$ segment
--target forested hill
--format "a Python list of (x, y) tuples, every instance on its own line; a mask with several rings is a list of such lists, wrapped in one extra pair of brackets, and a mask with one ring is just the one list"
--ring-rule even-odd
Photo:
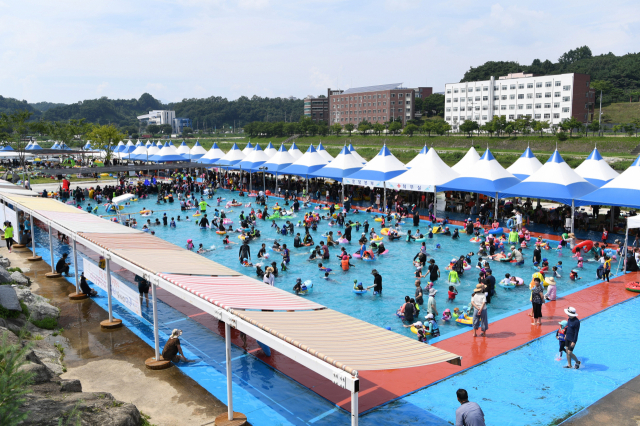
[(639, 94), (631, 95), (634, 92), (640, 91), (640, 53), (631, 53), (621, 56), (617, 56), (612, 53), (594, 56), (589, 47), (583, 46), (565, 53), (554, 63), (549, 60), (542, 61), (538, 59), (534, 60), (531, 65), (524, 65), (516, 62), (498, 61), (490, 61), (478, 67), (472, 67), (465, 74), (461, 82), (487, 80), (493, 75), (494, 77), (505, 76), (509, 73), (523, 72), (544, 75), (549, 75), (567, 73), (579, 73), (590, 74), (592, 81), (603, 80), (610, 82), (615, 89), (607, 96), (603, 96), (603, 101), (628, 101), (630, 95), (636, 98)]
[(21, 101), (13, 98), (7, 98), (0, 95), (0, 113), (5, 113), (9, 114), (19, 110), (26, 110), (31, 112), (34, 114), (33, 117), (37, 118), (41, 116), (41, 112), (36, 109), (25, 100)]

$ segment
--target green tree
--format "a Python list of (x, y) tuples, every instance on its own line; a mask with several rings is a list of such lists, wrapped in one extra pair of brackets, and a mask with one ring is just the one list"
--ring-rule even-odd
[(423, 109), (428, 117), (432, 117), (437, 116), (443, 117), (445, 109), (445, 96), (442, 94), (433, 94), (423, 99)]
[(20, 409), (26, 400), (25, 395), (30, 392), (29, 386), (32, 382), (33, 374), (25, 371), (21, 371), (19, 368), (27, 362), (26, 358), (27, 354), (31, 351), (32, 345), (28, 344), (23, 347), (18, 344), (9, 344), (8, 339), (8, 332), (3, 332), (0, 347), (0, 425), (5, 426), (11, 426), (19, 424), (27, 418), (28, 412)]
[(583, 123), (574, 117), (569, 118), (571, 119), (565, 121), (561, 124), (563, 129), (566, 131), (569, 131), (569, 137), (571, 137), (574, 129), (582, 127)]
[(628, 123), (623, 125), (623, 128), (625, 132), (629, 136), (633, 136), (634, 131), (635, 129), (635, 125), (631, 123)]
[(364, 136), (366, 136), (367, 132), (372, 129), (372, 127), (368, 121), (364, 120), (358, 124), (358, 131)]
[(635, 129), (635, 134), (637, 138), (638, 130), (640, 127), (640, 118), (634, 118), (633, 120), (632, 118), (631, 125), (632, 123)]
[(160, 128), (160, 132), (164, 135), (171, 135), (173, 131), (173, 129), (171, 125), (169, 124), (163, 124), (159, 126)]
[(441, 136), (450, 131), (451, 127), (448, 123), (443, 120), (436, 120), (435, 123), (433, 131), (437, 134)]
[(508, 122), (504, 128), (504, 132), (511, 136), (512, 133), (514, 133), (515, 129), (514, 123), (512, 122)]
[(399, 122), (395, 121), (391, 123), (390, 122), (388, 129), (389, 131), (395, 135), (401, 128), (402, 130), (402, 124)]
[(418, 126), (414, 125), (416, 124), (411, 124), (406, 125), (403, 131), (403, 134), (407, 134), (411, 137), (413, 136), (414, 132), (418, 131)]
[(183, 127), (182, 131), (182, 135), (186, 137), (193, 134), (193, 129), (190, 127)]
[(431, 131), (432, 132), (434, 129), (434, 122), (431, 120), (425, 120), (425, 121), (421, 127), (421, 129), (423, 133), (427, 133), (430, 138)]
[(381, 134), (385, 129), (386, 128), (384, 124), (380, 123), (374, 123), (373, 126), (373, 130), (379, 137)]
[(308, 133), (312, 136), (314, 136), (318, 133), (319, 129), (318, 125), (315, 123), (311, 122), (311, 123), (307, 125), (307, 129)]
[(565, 141), (569, 138), (564, 130), (561, 130), (556, 133), (556, 137), (561, 141)]
[(347, 131), (349, 134), (350, 137), (352, 133), (355, 128), (354, 124), (350, 123), (346, 123), (344, 127), (345, 131)]
[(593, 136), (595, 136), (595, 133), (600, 131), (601, 130), (601, 126), (599, 122), (597, 121), (592, 121), (588, 126), (589, 130), (593, 132)]
[(117, 145), (117, 143), (127, 136), (122, 133), (120, 133), (114, 125), (94, 125), (91, 130), (87, 135), (87, 137), (91, 142), (93, 148), (98, 149), (105, 152), (104, 162), (106, 164), (112, 159), (113, 151)]
[(490, 121), (481, 126), (480, 126), (479, 130), (483, 131), (487, 133), (492, 137), (494, 132), (495, 132), (493, 124), (493, 121)]
[(331, 131), (338, 137), (342, 130), (342, 126), (338, 123), (336, 123), (331, 126)]
[(148, 126), (147, 124), (146, 131), (153, 137), (161, 131), (160, 126), (153, 124), (149, 124)]
[(414, 100), (414, 107), (416, 112), (421, 113), (424, 109), (424, 102), (423, 98), (419, 98), (417, 96)]
[(318, 135), (319, 134), (322, 136), (326, 136), (329, 132), (330, 130), (327, 124), (323, 121), (317, 124), (318, 131)]
[(473, 132), (479, 128), (478, 123), (475, 121), (470, 120), (466, 120), (461, 124), (460, 125), (460, 129), (463, 133), (467, 133), (468, 137), (471, 137)]
[(33, 133), (46, 133), (50, 127), (47, 122), (41, 121), (29, 121), (33, 113), (25, 110), (21, 110), (9, 114), (3, 113), (0, 114), (0, 139), (6, 139), (18, 154), (19, 161), (24, 173), (25, 171), (26, 147), (31, 140), (26, 136)]
[(615, 125), (612, 128), (613, 133), (614, 131), (614, 135), (617, 135), (617, 131), (618, 132), (623, 130), (623, 125)]

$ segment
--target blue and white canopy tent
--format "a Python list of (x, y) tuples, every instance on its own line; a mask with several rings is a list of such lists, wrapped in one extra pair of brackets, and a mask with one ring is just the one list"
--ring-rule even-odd
[(278, 173), (290, 166), (295, 161), (292, 155), (288, 152), (283, 143), (274, 155), (270, 157), (268, 161), (262, 165), (263, 171), (263, 181), (264, 179), (264, 173), (267, 172), (271, 173), (275, 175), (276, 183), (276, 189), (278, 188), (277, 181), (278, 177)]
[(30, 142), (26, 145), (25, 150), (30, 150), (32, 145), (32, 142)]
[(384, 196), (384, 208), (386, 208), (386, 182), (407, 171), (406, 167), (388, 149), (385, 144), (374, 158), (370, 161), (359, 171), (344, 179), (344, 183), (350, 185), (378, 187), (382, 187)]
[(348, 147), (349, 150), (352, 155), (359, 161), (363, 164), (366, 164), (367, 162), (355, 149), (351, 143), (350, 143)]
[(124, 149), (125, 145), (123, 141), (120, 141), (117, 145), (112, 151), (114, 153), (118, 153), (122, 151)]
[[(455, 191), (473, 192), (495, 197), (495, 218), (498, 214), (498, 193), (520, 182), (516, 177), (502, 167), (494, 157), (488, 148), (483, 156), (477, 161), (467, 166), (467, 168), (461, 172), (459, 177), (443, 185), (439, 188), (444, 191), (450, 190)], [(457, 167), (460, 163), (451, 168), (458, 173)]]
[(143, 145), (140, 143), (133, 152), (129, 154), (128, 158), (133, 160), (146, 161), (148, 160), (148, 155), (149, 157), (147, 146)]
[(583, 205), (587, 204), (579, 199), (594, 191), (596, 187), (579, 176), (563, 159), (556, 148), (555, 151), (543, 166), (536, 172), (521, 182), (500, 192), (503, 197), (525, 197), (546, 199), (566, 204), (571, 206), (572, 219), (571, 220), (571, 232), (574, 232), (574, 209), (576, 205)]
[(524, 180), (533, 174), (542, 167), (542, 163), (535, 157), (533, 153), (528, 146), (524, 152), (507, 170), (520, 180)]
[(462, 159), (456, 164), (451, 168), (455, 171), (460, 174), (461, 174), (467, 170), (480, 159), (480, 156), (473, 146), (472, 146)]
[(600, 154), (596, 147), (594, 149), (584, 162), (581, 163), (575, 170), (575, 172), (589, 182), (597, 187), (601, 187), (608, 182), (618, 177), (619, 173), (612, 169)]
[(242, 151), (245, 156), (248, 156), (251, 151), (253, 151), (254, 147), (251, 143), (250, 141), (249, 141), (246, 146)]
[(183, 155), (185, 158), (190, 159), (190, 148), (187, 146), (185, 141), (183, 140), (179, 147), (177, 149), (178, 154)]
[(320, 169), (327, 165), (328, 162), (320, 155), (312, 144), (311, 144), (306, 152), (297, 160), (288, 167), (283, 170), (283, 174), (287, 174), (301, 176), (305, 176), (307, 192), (308, 194), (308, 177)]
[(232, 148), (216, 163), (220, 165), (228, 167), (233, 166), (242, 161), (246, 156), (239, 148), (235, 142)]
[(118, 152), (117, 156), (121, 159), (129, 158), (129, 155), (134, 151), (135, 151), (136, 147), (130, 139), (125, 146)]
[(35, 141), (33, 142), (24, 149), (28, 150), (40, 150), (42, 149), (38, 143), (39, 142)]
[(190, 150), (189, 154), (192, 161), (197, 160), (204, 156), (207, 152), (199, 143), (198, 139), (195, 144)]
[(10, 145), (8, 144), (4, 146), (2, 150), (5, 151), (14, 151), (13, 147)]
[(196, 161), (203, 164), (216, 164), (221, 158), (225, 157), (225, 153), (219, 148), (216, 142), (214, 142), (212, 148)]
[(62, 149), (59, 143), (56, 141), (51, 147), (50, 149), (54, 150), (58, 150)]
[(62, 142), (61, 146), (60, 144), (60, 149), (65, 150), (71, 150), (71, 148), (64, 142)]
[(237, 164), (240, 168), (249, 171), (250, 182), (249, 183), (249, 191), (253, 190), (252, 189), (252, 172), (258, 171), (261, 166), (269, 160), (268, 156), (257, 143), (253, 150), (248, 154), (244, 160)]
[(140, 160), (149, 161), (149, 158), (156, 154), (161, 150), (153, 142), (147, 149), (147, 153), (146, 158), (137, 158)]
[(168, 142), (166, 142), (164, 146), (160, 149), (158, 153), (154, 155), (149, 157), (149, 161), (156, 162), (162, 162), (185, 161), (190, 161), (177, 153), (177, 149)]
[(322, 142), (320, 142), (317, 148), (318, 153), (329, 163), (335, 159), (327, 152), (327, 151), (322, 144)]
[(90, 142), (88, 141), (83, 147), (82, 149), (85, 151), (92, 151), (93, 149)]
[(345, 145), (335, 159), (321, 169), (314, 173), (314, 176), (328, 178), (342, 182), (342, 198), (344, 201), (344, 178), (353, 174), (362, 169), (363, 166), (361, 162), (353, 156), (348, 147)]
[(148, 140), (146, 144), (145, 143), (145, 147), (148, 149), (153, 143), (152, 142)]
[(275, 155), (277, 151), (271, 142), (270, 141), (264, 150), (263, 150), (265, 153), (270, 158), (274, 155)]
[(303, 154), (299, 149), (295, 143), (294, 141), (291, 147), (288, 151), (291, 155), (293, 157), (294, 161), (296, 161), (300, 158), (301, 158)]
[(425, 145), (417, 155), (408, 163), (404, 166), (408, 169), (411, 169), (413, 166), (422, 162), (429, 149), (425, 143)]

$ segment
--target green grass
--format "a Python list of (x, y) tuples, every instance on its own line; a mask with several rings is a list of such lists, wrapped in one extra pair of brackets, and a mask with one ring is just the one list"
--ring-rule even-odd
[(49, 330), (53, 330), (57, 328), (58, 324), (57, 319), (53, 318), (45, 318), (41, 320), (36, 320), (32, 319), (30, 320), (32, 324), (33, 324), (37, 327)]
[[(623, 102), (621, 103), (613, 103), (603, 107), (603, 113), (606, 117), (607, 121), (611, 123), (630, 123), (633, 119), (640, 118), (640, 102)], [(598, 110), (598, 106), (596, 104), (596, 110)], [(595, 115), (597, 118), (597, 111)]]

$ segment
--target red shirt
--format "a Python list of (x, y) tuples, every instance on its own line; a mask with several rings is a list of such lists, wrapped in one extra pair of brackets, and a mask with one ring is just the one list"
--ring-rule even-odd
[(451, 291), (448, 291), (448, 297), (450, 300), (454, 300), (456, 296), (456, 293)]

